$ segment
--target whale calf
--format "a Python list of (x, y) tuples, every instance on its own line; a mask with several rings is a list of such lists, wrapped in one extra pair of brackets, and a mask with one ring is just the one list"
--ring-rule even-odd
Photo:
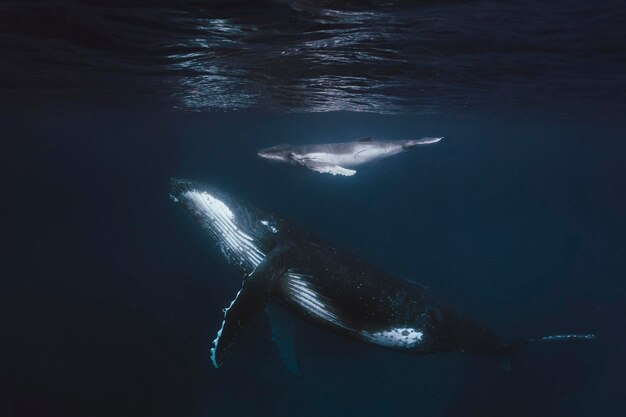
[[(592, 334), (571, 334), (547, 336), (505, 343), (493, 332), (438, 301), (421, 286), (413, 282), (393, 277), (377, 267), (345, 250), (341, 249), (274, 214), (257, 208), (215, 188), (200, 186), (187, 180), (173, 179), (171, 183), (171, 198), (186, 208), (217, 243), (230, 263), (239, 269), (243, 275), (242, 286), (224, 310), (224, 317), (211, 347), (211, 361), (216, 368), (222, 364), (226, 352), (249, 322), (261, 313), (268, 304), (276, 305), (290, 313), (331, 331), (362, 342), (390, 349), (418, 354), (427, 354), (441, 352), (469, 352), (500, 356), (508, 355), (524, 344), (539, 341), (583, 339), (593, 339)], [(286, 365), (295, 372), (299, 372), (292, 353), (281, 351), (281, 358), (293, 358)], [(273, 339), (289, 339), (280, 336)]]
[(351, 142), (308, 145), (296, 145), (282, 144), (260, 150), (258, 154), (261, 158), (284, 163), (309, 169), (321, 173), (326, 173), (334, 175), (353, 176), (356, 172), (355, 167), (411, 150), (420, 145), (431, 144), (440, 141), (443, 137), (435, 138), (426, 137), (414, 140), (400, 140), (392, 141), (374, 140), (370, 138), (364, 138)]

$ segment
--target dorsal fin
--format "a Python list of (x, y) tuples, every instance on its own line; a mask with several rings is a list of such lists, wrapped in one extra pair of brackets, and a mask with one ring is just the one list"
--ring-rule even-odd
[(364, 138), (360, 138), (355, 141), (356, 142), (371, 142), (374, 140), (370, 137), (362, 137)]

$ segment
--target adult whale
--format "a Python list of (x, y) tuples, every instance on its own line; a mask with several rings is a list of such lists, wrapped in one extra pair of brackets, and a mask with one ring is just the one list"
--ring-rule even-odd
[[(499, 356), (509, 354), (522, 345), (534, 341), (582, 339), (593, 339), (591, 334), (572, 334), (548, 336), (508, 343), (504, 343), (492, 332), (436, 300), (420, 286), (410, 281), (394, 278), (375, 266), (344, 250), (338, 248), (272, 213), (261, 210), (221, 191), (210, 187), (202, 187), (186, 180), (172, 179), (171, 199), (187, 208), (216, 241), (228, 260), (244, 274), (241, 288), (224, 311), (224, 319), (211, 348), (211, 359), (214, 366), (219, 367), (227, 350), (246, 325), (270, 302), (278, 304), (290, 312), (327, 329), (363, 342), (397, 350), (420, 354), (443, 352), (472, 352)], [(288, 366), (297, 372), (297, 366), (293, 362)]]
[(306, 168), (321, 173), (328, 173), (334, 175), (353, 176), (356, 172), (355, 167), (411, 150), (420, 145), (435, 143), (443, 139), (427, 137), (415, 140), (400, 140), (390, 141), (374, 140), (370, 138), (364, 138), (351, 142), (305, 145), (295, 145), (283, 144), (260, 150), (257, 154), (264, 159), (285, 163), (291, 165)]

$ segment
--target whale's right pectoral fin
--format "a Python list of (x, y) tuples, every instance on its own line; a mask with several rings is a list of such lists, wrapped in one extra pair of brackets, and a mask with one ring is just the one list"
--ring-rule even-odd
[(328, 163), (321, 162), (315, 161), (304, 161), (303, 165), (312, 170), (316, 172), (323, 173), (327, 173), (333, 175), (352, 176), (357, 172), (354, 170), (348, 169), (340, 166)]
[(297, 376), (301, 376), (301, 373), (295, 352), (294, 343), (294, 319), (289, 313), (279, 306), (271, 303), (268, 303), (265, 309), (266, 313), (271, 325), (272, 339), (277, 348), (282, 361), (288, 371)]
[(244, 278), (242, 286), (228, 307), (224, 309), (224, 319), (211, 348), (211, 360), (215, 368), (220, 368), (225, 352), (231, 347), (236, 338), (243, 330), (247, 324), (260, 315), (268, 299), (273, 278), (283, 273), (286, 268), (284, 264), (286, 251), (283, 247), (272, 250), (250, 275)]

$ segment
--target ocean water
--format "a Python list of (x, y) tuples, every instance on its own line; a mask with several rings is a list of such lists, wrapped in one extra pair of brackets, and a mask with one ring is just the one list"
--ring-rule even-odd
[[(624, 414), (626, 264), (626, 204), (625, 7), (618, 2), (351, 2), (321, 1), (136, 3), (56, 2), (2, 2), (0, 17), (0, 165), (2, 184), (0, 259), (0, 416), (455, 416), (611, 416)], [(209, 352), (223, 313), (242, 283), (240, 274), (228, 264), (214, 242), (167, 196), (170, 177), (182, 177), (218, 187), (283, 216), (396, 275), (419, 283), (440, 299), (509, 340), (559, 333), (596, 333), (594, 342), (534, 344), (522, 349), (508, 373), (493, 358), (470, 354), (446, 353), (421, 356), (399, 353), (354, 342), (299, 321), (295, 330), (295, 348), (303, 375), (296, 378), (285, 369), (271, 340), (269, 323), (262, 316), (238, 339), (222, 369), (212, 369)], [(387, 139), (446, 136), (442, 141), (361, 169), (354, 177), (332, 177), (265, 162), (256, 156), (257, 149), (281, 143), (307, 144), (351, 140), (366, 136)]]

